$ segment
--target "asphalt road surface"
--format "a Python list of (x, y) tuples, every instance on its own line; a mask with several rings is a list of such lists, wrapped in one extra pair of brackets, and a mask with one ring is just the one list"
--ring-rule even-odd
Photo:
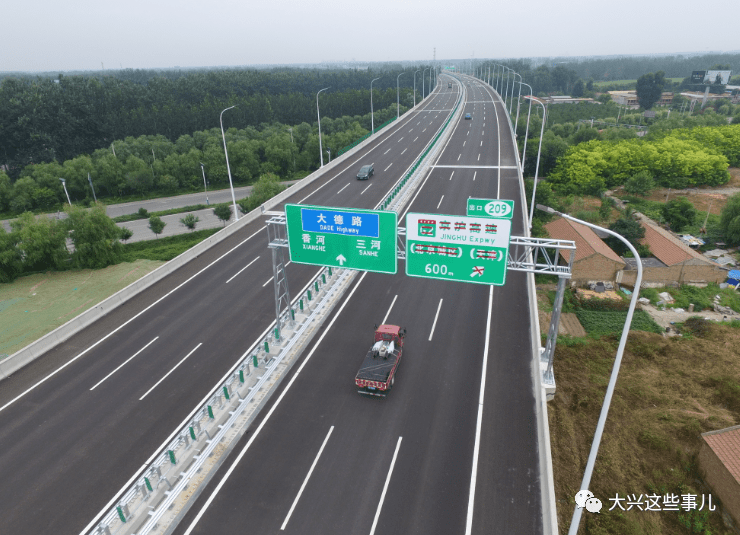
[[(223, 533), (370, 534), (542, 533), (542, 510), (531, 349), (529, 304), (524, 273), (509, 272), (505, 286), (496, 287), (368, 273), (359, 278), (327, 326), (327, 335), (313, 344), (269, 408), (248, 431), (175, 531), (178, 535)], [(500, 104), (476, 82), (469, 83), (465, 110), (473, 119), (458, 121), (452, 137), (408, 209), (413, 212), (465, 215), (467, 197), (516, 199), (513, 235), (523, 235), (523, 214), (510, 130)], [(397, 379), (390, 394), (381, 400), (358, 396), (353, 378), (373, 339), (374, 323), (398, 324), (408, 329)]]
[[(91, 521), (274, 319), (272, 267), (263, 220), (257, 220), (40, 358), (1, 383), (0, 398), (0, 515), (3, 533), (24, 534), (51, 533), (78, 533)], [(396, 124), (385, 129), (357, 155), (294, 196), (290, 201), (321, 205), (372, 208), (384, 198), (395, 181), (401, 177), (448, 116), (458, 94), (445, 88), (430, 97), (420, 110), (407, 113)], [(306, 285), (318, 268), (290, 263), (288, 272), (294, 292)], [(368, 182), (354, 180), (358, 168), (365, 163), (375, 164), (376, 173)], [(364, 343), (369, 335), (363, 324), (361, 331), (347, 335)], [(291, 441), (300, 435), (288, 434)]]

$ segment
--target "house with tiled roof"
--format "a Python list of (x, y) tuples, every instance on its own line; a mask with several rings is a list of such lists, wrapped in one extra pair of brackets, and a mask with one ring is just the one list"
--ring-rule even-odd
[(702, 433), (701, 438), (701, 447), (699, 455), (699, 467), (705, 481), (712, 488), (712, 494), (721, 500), (724, 507), (739, 527), (740, 525), (740, 425), (724, 429)]
[[(718, 283), (723, 282), (727, 277), (727, 270), (720, 265), (707, 258), (691, 248), (673, 234), (642, 214), (636, 214), (645, 231), (645, 237), (639, 241), (649, 247), (651, 253), (654, 258), (643, 259), (643, 287), (653, 287), (680, 284), (688, 284), (703, 285), (711, 282)], [(634, 285), (636, 277), (636, 264), (634, 259), (625, 259), (628, 265), (622, 274), (618, 275), (618, 282), (628, 285)]]
[(544, 226), (551, 237), (555, 239), (571, 240), (575, 242), (576, 248), (572, 270), (572, 283), (582, 285), (589, 282), (610, 281), (615, 281), (617, 274), (626, 267), (626, 263), (589, 227), (560, 217)]

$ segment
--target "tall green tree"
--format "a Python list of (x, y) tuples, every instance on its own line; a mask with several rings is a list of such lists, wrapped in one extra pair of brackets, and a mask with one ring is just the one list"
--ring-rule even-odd
[(669, 225), (674, 232), (679, 232), (689, 225), (693, 224), (696, 218), (697, 212), (692, 203), (685, 197), (677, 197), (664, 204), (661, 210), (662, 215), (664, 219)]
[(158, 239), (158, 235), (162, 233), (166, 223), (162, 221), (160, 217), (152, 215), (149, 219), (149, 227)]
[(35, 217), (31, 212), (25, 212), (11, 223), (11, 229), (18, 235), (17, 247), (23, 259), (23, 272), (31, 272), (61, 269), (70, 256), (66, 246), (67, 227), (65, 222), (44, 216)]
[[(639, 240), (645, 237), (645, 229), (639, 222), (634, 220), (629, 213), (611, 224), (609, 229), (621, 235), (625, 238), (637, 249), (640, 245)], [(625, 254), (628, 250), (627, 246), (620, 240), (613, 237), (609, 237), (604, 240), (610, 248), (620, 255)]]
[(641, 76), (637, 79), (636, 92), (640, 106), (647, 110), (651, 109), (660, 99), (662, 94), (665, 83), (665, 75), (663, 71), (659, 71), (655, 73), (648, 73)]
[(736, 244), (740, 243), (740, 192), (729, 198), (721, 212), (719, 225), (724, 234), (725, 240), (729, 243)]
[(219, 204), (213, 209), (213, 213), (223, 222), (224, 226), (227, 221), (231, 218), (232, 214), (232, 209), (229, 205), (225, 204)]
[(20, 250), (18, 246), (20, 238), (19, 233), (15, 231), (9, 233), (5, 230), (4, 226), (0, 225), (0, 283), (7, 283), (11, 282), (21, 274), (23, 270), (23, 259)]
[(98, 269), (118, 262), (122, 253), (121, 232), (111, 218), (107, 216), (104, 205), (98, 203), (87, 209), (77, 206), (68, 206), (65, 210), (68, 216), (67, 222), (74, 248), (72, 255), (72, 265), (77, 268)]

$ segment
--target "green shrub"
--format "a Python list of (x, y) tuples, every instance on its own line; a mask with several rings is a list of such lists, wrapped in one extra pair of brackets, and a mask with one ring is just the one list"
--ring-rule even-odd
[(219, 228), (196, 231), (190, 233), (153, 240), (142, 241), (123, 245), (122, 261), (132, 262), (138, 259), (143, 259), (165, 261), (169, 261), (193, 246), (219, 231)]
[[(627, 311), (599, 311), (578, 309), (575, 312), (581, 324), (588, 334), (602, 335), (604, 334), (621, 333), (625, 323)], [(662, 333), (663, 329), (652, 319), (648, 313), (642, 310), (636, 310), (634, 314), (630, 329), (658, 333)]]

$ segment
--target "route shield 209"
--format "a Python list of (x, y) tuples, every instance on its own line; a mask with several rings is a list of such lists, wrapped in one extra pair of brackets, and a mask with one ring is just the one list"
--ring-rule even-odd
[(434, 214), (408, 213), (406, 219), (406, 273), (410, 276), (493, 285), (503, 285), (505, 281), (511, 226), (511, 220)]

